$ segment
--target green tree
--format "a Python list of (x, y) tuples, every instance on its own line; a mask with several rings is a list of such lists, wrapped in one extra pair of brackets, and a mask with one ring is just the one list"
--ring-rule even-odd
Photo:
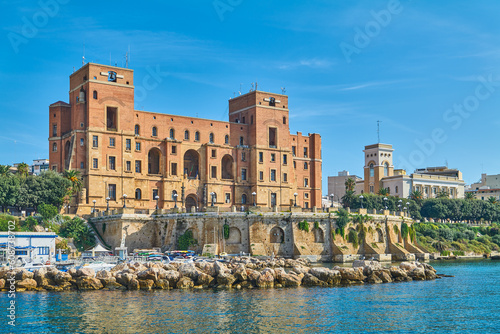
[(18, 174), (23, 177), (24, 177), (28, 176), (29, 172), (29, 165), (23, 162), (17, 166)]
[(437, 195), (436, 198), (449, 198), (449, 192), (443, 189), (444, 190), (440, 190)]
[(411, 192), (409, 197), (413, 200), (421, 205), (423, 199), (423, 195), (421, 191), (417, 190), (415, 190)]
[(6, 165), (0, 165), (0, 177), (4, 177), (9, 176), (11, 175), (10, 170), (10, 166)]
[(73, 195), (81, 191), (83, 185), (82, 180), (80, 176), (80, 172), (76, 170), (65, 170), (63, 174), (63, 176), (71, 182), (71, 194)]
[(82, 251), (91, 247), (95, 245), (95, 238), (92, 230), (85, 221), (77, 217), (72, 219), (64, 222), (61, 226), (59, 230), (59, 236), (67, 238), (74, 238), (74, 243), (78, 250)]
[(488, 202), (492, 204), (497, 204), (498, 202), (496, 198), (492, 196), (488, 197)]
[(7, 175), (3, 176), (0, 176), (0, 205), (2, 208), (2, 212), (5, 212), (6, 208), (10, 206), (14, 206), (18, 203), (20, 183), (19, 178), (15, 177), (10, 177)]
[(475, 198), (475, 194), (473, 192), (469, 192), (469, 191), (465, 193), (465, 199), (468, 200), (474, 200)]
[(350, 221), (350, 217), (348, 212), (344, 209), (338, 209), (340, 210), (336, 212), (337, 217), (336, 222), (337, 226), (336, 233), (340, 234), (343, 238), (345, 235), (345, 228), (349, 222)]
[(355, 191), (355, 187), (356, 183), (354, 179), (352, 178), (347, 178), (345, 182), (345, 188), (347, 193), (347, 191), (351, 191), (353, 192)]
[(388, 196), (389, 194), (389, 189), (387, 188), (380, 188), (377, 193), (378, 195), (383, 196)]
[(55, 217), (58, 213), (58, 211), (56, 207), (50, 204), (42, 204), (38, 206), (37, 210), (40, 214), (45, 222), (47, 222)]
[[(9, 231), (9, 227), (11, 228), (10, 231), (20, 231), (20, 226), (18, 218), (14, 217), (10, 215), (2, 214), (0, 214), (0, 231), (5, 232)], [(12, 225), (11, 221), (12, 222), (14, 223)]]

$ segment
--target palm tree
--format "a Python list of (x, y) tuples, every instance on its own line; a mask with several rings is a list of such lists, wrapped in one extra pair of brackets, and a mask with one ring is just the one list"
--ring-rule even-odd
[(465, 199), (467, 200), (471, 200), (475, 199), (475, 194), (472, 192), (466, 192), (465, 195)]
[(410, 192), (410, 199), (411, 199), (417, 202), (417, 203), (421, 203), (421, 202), (423, 199), (423, 195), (421, 191), (417, 190)]
[(6, 165), (0, 165), (0, 176), (8, 176), (10, 173), (10, 166)]
[(491, 196), (488, 198), (488, 202), (492, 204), (497, 204), (497, 199), (495, 197)]
[(80, 172), (75, 170), (65, 170), (63, 176), (72, 182), (71, 191), (72, 194), (78, 193), (81, 189), (83, 185), (82, 181), (80, 177)]
[(387, 188), (380, 188), (378, 191), (378, 195), (384, 196), (388, 196), (389, 194), (389, 189)]
[(354, 192), (355, 191), (355, 187), (356, 183), (354, 179), (352, 178), (347, 178), (345, 182), (346, 192), (350, 191)]
[(449, 192), (443, 189), (444, 190), (439, 191), (436, 197), (437, 198), (449, 198)]
[(27, 176), (29, 171), (29, 165), (23, 162), (17, 166), (18, 173), (22, 176)]

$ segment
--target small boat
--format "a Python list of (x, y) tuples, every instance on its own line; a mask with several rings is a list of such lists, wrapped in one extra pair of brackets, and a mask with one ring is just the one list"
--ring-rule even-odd
[(47, 261), (45, 264), (40, 262), (38, 263), (28, 262), (24, 262), (20, 267), (29, 271), (32, 272), (39, 269), (44, 268), (56, 268), (55, 266), (50, 264), (51, 263)]
[(96, 273), (102, 270), (111, 270), (114, 266), (115, 268), (116, 264), (112, 264), (103, 262), (101, 261), (96, 262), (84, 263), (83, 265), (75, 267), (75, 269), (79, 269), (86, 268), (93, 269)]

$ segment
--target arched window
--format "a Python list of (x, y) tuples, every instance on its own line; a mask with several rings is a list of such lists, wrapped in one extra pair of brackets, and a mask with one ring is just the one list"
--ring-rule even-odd
[(156, 175), (160, 174), (160, 157), (161, 151), (157, 148), (153, 148), (149, 151), (148, 156), (148, 174), (154, 174)]
[(384, 162), (384, 176), (388, 176), (389, 166), (390, 165), (386, 162), (385, 164)]
[(153, 137), (157, 137), (158, 133), (157, 132), (157, 127), (153, 127), (152, 130), (152, 135)]
[(187, 130), (185, 130), (184, 135), (184, 140), (189, 140), (189, 131)]
[(52, 147), (52, 151), (55, 152), (57, 152), (57, 143), (53, 143)]
[(210, 133), (209, 137), (209, 141), (210, 143), (214, 143), (214, 134), (212, 133)]
[(283, 243), (284, 241), (284, 232), (282, 228), (275, 226), (277, 227), (272, 228), (270, 232), (270, 243)]
[(94, 90), (93, 93), (93, 97), (94, 99), (98, 99), (98, 94), (96, 90)]
[(142, 198), (142, 194), (141, 189), (137, 188), (135, 191), (135, 199), (141, 200), (140, 199)]
[(370, 171), (369, 173), (370, 177), (374, 177), (374, 164), (372, 163), (369, 165)]
[(199, 174), (199, 155), (196, 151), (191, 149), (191, 150), (186, 151), (184, 155), (184, 174), (187, 178), (191, 179), (195, 179), (198, 178)]
[(241, 202), (242, 204), (246, 204), (247, 202), (247, 196), (246, 194), (242, 194), (241, 198)]
[(229, 143), (229, 135), (225, 135), (225, 144), (228, 145)]
[(199, 131), (196, 131), (195, 134), (195, 141), (200, 141), (200, 135)]
[(233, 179), (233, 159), (231, 155), (225, 155), (222, 159), (222, 164), (221, 162), (222, 174), (221, 172), (222, 179)]
[(175, 139), (175, 133), (174, 129), (170, 129), (169, 134), (169, 138), (171, 139)]
[(244, 145), (244, 138), (241, 136), (239, 139), (239, 145), (242, 146)]
[(140, 133), (140, 127), (137, 123), (135, 126), (135, 133), (134, 131), (135, 135), (139, 135)]

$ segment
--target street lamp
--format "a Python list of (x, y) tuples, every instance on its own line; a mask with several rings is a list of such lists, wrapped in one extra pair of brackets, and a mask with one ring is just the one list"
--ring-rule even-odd
[(156, 210), (160, 209), (159, 208), (158, 204), (159, 196), (157, 195), (155, 196), (156, 204)]
[(384, 202), (385, 210), (387, 210), (387, 197), (385, 197), (383, 198)]
[(253, 205), (255, 208), (256, 204), (256, 192), (252, 192), (253, 200)]
[(359, 197), (361, 202), (361, 209), (363, 209), (363, 200), (364, 196), (363, 195), (359, 195), (361, 196)]
[(125, 194), (123, 194), (123, 208), (126, 208), (126, 201), (127, 195)]
[(106, 211), (109, 212), (109, 205), (110, 197), (106, 197), (107, 207)]
[(174, 208), (177, 208), (177, 200), (178, 194), (176, 193), (173, 194), (174, 200)]
[(95, 209), (96, 204), (96, 200), (95, 199), (92, 201), (94, 205), (93, 210), (94, 214), (96, 211), (96, 207)]
[(294, 193), (295, 200), (294, 201), (294, 207), (297, 207), (297, 199), (298, 193)]
[(211, 205), (213, 208), (214, 204), (215, 196), (215, 192), (211, 192), (210, 195), (211, 193)]
[(331, 202), (331, 206), (333, 209), (334, 204), (333, 206), (334, 200), (334, 194), (332, 194), (334, 193), (330, 194)]

